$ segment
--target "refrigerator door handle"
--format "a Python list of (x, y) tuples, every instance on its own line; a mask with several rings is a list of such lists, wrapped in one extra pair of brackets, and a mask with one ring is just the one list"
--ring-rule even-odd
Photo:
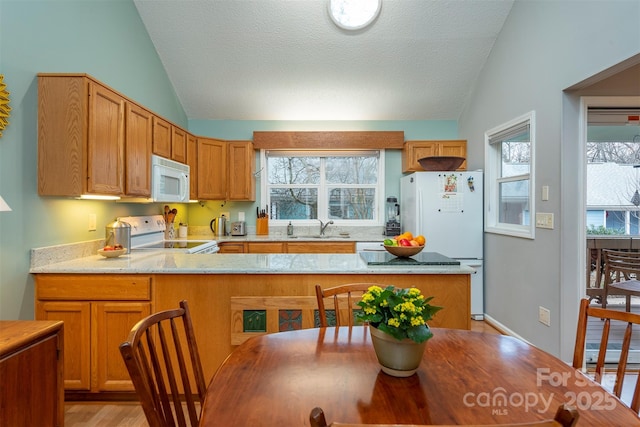
[(419, 233), (426, 233), (425, 231), (421, 231), (423, 230), (422, 225), (423, 205), (422, 198), (422, 190), (418, 188), (416, 199), (417, 214), (416, 223), (416, 228), (417, 229), (412, 232)]

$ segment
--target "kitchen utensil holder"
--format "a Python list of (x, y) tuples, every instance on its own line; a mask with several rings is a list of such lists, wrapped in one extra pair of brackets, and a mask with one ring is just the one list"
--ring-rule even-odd
[(256, 235), (268, 235), (269, 233), (269, 225), (268, 220), (269, 220), (268, 216), (260, 218), (257, 218), (256, 225)]

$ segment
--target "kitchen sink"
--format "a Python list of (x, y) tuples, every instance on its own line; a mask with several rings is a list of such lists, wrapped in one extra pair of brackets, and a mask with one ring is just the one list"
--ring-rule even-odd
[(298, 235), (296, 236), (288, 236), (288, 238), (293, 239), (299, 238), (300, 239), (327, 239), (334, 238), (332, 239), (339, 238), (349, 238), (349, 235), (341, 235), (337, 236), (333, 235)]

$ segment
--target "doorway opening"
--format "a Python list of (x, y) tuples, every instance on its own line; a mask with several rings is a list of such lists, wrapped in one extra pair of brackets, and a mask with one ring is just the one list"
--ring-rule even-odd
[[(585, 153), (585, 204), (584, 208), (587, 258), (586, 293), (594, 303), (602, 303), (604, 298), (604, 265), (602, 249), (611, 249), (629, 251), (640, 251), (640, 103), (637, 97), (599, 97), (585, 99), (586, 126)], [(628, 361), (635, 364), (640, 363), (640, 331), (633, 331), (632, 346)], [(599, 338), (592, 341), (587, 338), (586, 362), (597, 360), (599, 349)], [(607, 309), (625, 310), (625, 296), (609, 295), (607, 299)], [(624, 325), (612, 325), (612, 342), (621, 341)], [(616, 364), (620, 351), (614, 346), (607, 351), (606, 360)], [(640, 313), (640, 297), (631, 296), (631, 312)], [(596, 322), (588, 327), (596, 331), (601, 330), (602, 325)]]

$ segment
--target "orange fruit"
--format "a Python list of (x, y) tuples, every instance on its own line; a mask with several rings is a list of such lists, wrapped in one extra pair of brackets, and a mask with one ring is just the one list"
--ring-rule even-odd
[(413, 236), (411, 232), (407, 231), (406, 230), (403, 234), (403, 237), (408, 240), (413, 240)]
[(420, 235), (419, 235), (414, 238), (414, 240), (421, 246), (423, 246), (425, 244), (426, 240), (424, 236)]

